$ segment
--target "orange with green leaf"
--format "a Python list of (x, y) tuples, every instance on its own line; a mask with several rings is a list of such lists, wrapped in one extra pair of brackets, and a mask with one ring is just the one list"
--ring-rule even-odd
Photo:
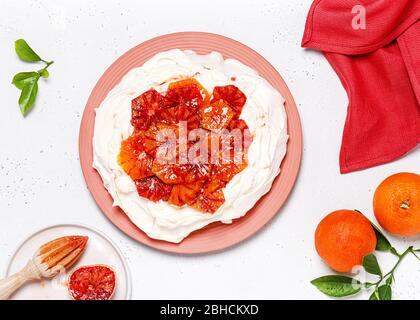
[[(412, 254), (420, 261), (418, 254), (420, 250), (411, 246), (402, 252), (398, 252), (377, 226), (372, 223), (357, 210), (338, 210), (326, 216), (319, 224), (315, 233), (315, 243), (316, 249), (321, 258), (335, 271), (349, 273), (355, 267), (361, 264), (366, 272), (377, 277), (374, 282), (362, 282), (352, 276), (335, 274), (320, 277), (310, 282), (325, 294), (332, 297), (344, 297), (354, 295), (366, 290), (370, 291), (370, 300), (391, 300), (394, 275), (399, 265), (407, 255)], [(419, 234), (419, 198), (420, 190), (419, 175), (412, 173), (399, 173), (384, 180), (377, 188), (374, 198), (374, 207), (375, 215), (383, 228), (396, 235), (414, 235)], [(375, 255), (373, 250), (388, 252), (397, 258), (396, 262), (389, 272), (384, 273)]]

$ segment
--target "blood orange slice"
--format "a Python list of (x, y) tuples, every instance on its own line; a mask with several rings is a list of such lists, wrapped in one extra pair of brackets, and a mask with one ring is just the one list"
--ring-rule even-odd
[(197, 182), (186, 184), (179, 184), (174, 186), (169, 197), (168, 202), (177, 206), (182, 206), (185, 204), (192, 204), (196, 198), (199, 194), (203, 185), (203, 181), (195, 181)]
[(231, 158), (224, 158), (222, 155), (219, 163), (213, 166), (212, 171), (212, 178), (223, 182), (227, 184), (231, 181), (234, 176), (243, 170), (247, 167), (247, 161), (246, 156), (243, 152), (234, 153), (232, 152)]
[(150, 89), (142, 94), (136, 98), (132, 100), (132, 115), (131, 124), (137, 129), (147, 129), (152, 122), (154, 121), (156, 112), (161, 109), (170, 106), (170, 103), (167, 99), (154, 89)]
[(166, 108), (159, 111), (157, 115), (158, 121), (159, 121), (165, 124), (174, 125), (178, 125), (182, 122), (186, 122), (187, 129), (195, 129), (200, 127), (200, 120), (196, 112), (190, 108), (185, 104), (180, 104), (170, 108)]
[(201, 109), (202, 126), (203, 128), (209, 130), (219, 130), (225, 128), (233, 117), (234, 113), (233, 111), (226, 102), (222, 100), (217, 100), (219, 101), (214, 102), (210, 105)]
[(151, 176), (140, 180), (135, 180), (135, 184), (137, 188), (138, 194), (154, 202), (156, 202), (162, 199), (166, 200), (169, 196), (172, 190), (172, 186), (166, 184), (159, 179), (155, 176)]
[(178, 103), (182, 103), (194, 109), (200, 107), (205, 102), (209, 100), (209, 94), (199, 82), (193, 78), (182, 80), (170, 83), (166, 95), (167, 99)]
[(179, 184), (185, 182), (185, 178), (189, 170), (191, 170), (192, 166), (191, 164), (164, 164), (157, 160), (154, 160), (152, 167), (152, 172), (162, 181), (167, 184)]
[(246, 102), (246, 97), (244, 93), (234, 85), (228, 85), (226, 86), (216, 86), (214, 89), (212, 102), (214, 102), (221, 99), (227, 102), (233, 109), (235, 113), (235, 117), (239, 117), (242, 111), (242, 109)]
[(221, 189), (219, 189), (212, 192), (212, 193), (205, 191), (199, 195), (196, 201), (193, 205), (196, 208), (201, 211), (212, 214), (212, 213), (216, 212), (219, 207), (223, 204), (225, 200), (223, 192)]
[(145, 142), (146, 141), (142, 135), (134, 134), (122, 142), (120, 152), (118, 156), (118, 162), (125, 172), (134, 180), (141, 179), (145, 177), (153, 175), (153, 173), (151, 170), (151, 166), (153, 162), (153, 158), (144, 151), (146, 145)]
[(83, 266), (78, 268), (72, 272), (69, 278), (68, 289), (71, 296), (74, 300), (110, 300), (115, 292), (116, 284), (116, 278), (114, 270), (107, 266), (103, 265), (92, 265), (90, 266)]

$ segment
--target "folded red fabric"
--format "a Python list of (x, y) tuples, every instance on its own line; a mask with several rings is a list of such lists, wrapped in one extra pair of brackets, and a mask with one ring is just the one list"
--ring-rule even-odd
[(397, 159), (415, 147), (420, 141), (420, 0), (317, 0), (311, 5), (301, 46), (321, 50), (338, 75), (349, 97), (349, 101), (340, 154), (340, 172), (345, 173), (385, 163)]

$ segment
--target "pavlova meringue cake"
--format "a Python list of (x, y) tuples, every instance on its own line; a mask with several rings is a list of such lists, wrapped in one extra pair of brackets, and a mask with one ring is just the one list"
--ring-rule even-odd
[[(106, 188), (114, 200), (114, 205), (120, 207), (134, 223), (151, 238), (179, 243), (192, 232), (214, 222), (230, 223), (246, 214), (264, 194), (269, 191), (275, 178), (280, 173), (280, 165), (285, 155), (288, 137), (286, 116), (283, 96), (254, 70), (234, 59), (225, 59), (217, 51), (203, 56), (191, 51), (174, 50), (158, 53), (140, 67), (133, 69), (125, 75), (96, 110), (96, 116), (93, 142), (94, 156), (93, 166), (99, 173)], [(157, 164), (158, 143), (156, 137), (150, 134), (163, 127), (179, 129), (175, 121), (183, 122), (188, 130), (200, 130), (209, 136), (227, 129), (237, 129), (250, 132), (250, 141), (241, 154), (242, 163), (238, 165), (232, 163), (224, 166), (219, 162), (202, 165), (186, 163), (182, 164)]]

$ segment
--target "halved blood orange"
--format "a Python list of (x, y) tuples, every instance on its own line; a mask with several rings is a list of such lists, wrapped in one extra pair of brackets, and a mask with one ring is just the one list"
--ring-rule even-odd
[(114, 271), (111, 267), (104, 265), (91, 265), (89, 266), (82, 266), (74, 270), (69, 277), (68, 284), (68, 289), (71, 297), (75, 300), (110, 300), (115, 292), (116, 284), (116, 276)]

